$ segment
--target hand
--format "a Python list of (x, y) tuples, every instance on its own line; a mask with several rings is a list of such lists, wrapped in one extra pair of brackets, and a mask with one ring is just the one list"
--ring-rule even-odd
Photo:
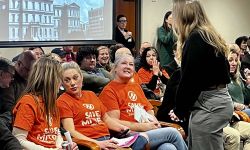
[(124, 32), (124, 36), (126, 40), (132, 37), (132, 32), (127, 31), (129, 32)]
[(71, 145), (71, 150), (79, 150), (79, 149), (76, 143), (74, 141)]
[(175, 114), (173, 110), (172, 109), (169, 113), (171, 120), (178, 122), (181, 120), (175, 115)]
[(246, 76), (246, 85), (249, 86), (250, 84), (250, 75)]
[(240, 103), (236, 103), (235, 101), (234, 106), (235, 110), (240, 111), (245, 109), (245, 105)]
[(127, 130), (128, 129), (129, 129), (127, 126), (121, 125), (119, 132), (122, 132)]
[(158, 76), (158, 75), (160, 71), (160, 64), (157, 60), (153, 60), (152, 63), (153, 69), (152, 67), (153, 74)]
[(159, 128), (159, 122), (148, 122), (146, 123), (140, 123), (141, 128), (143, 131), (147, 131)]
[(119, 147), (118, 146), (116, 142), (112, 140), (106, 140), (104, 141), (99, 141), (95, 142), (100, 146), (100, 148), (103, 150), (115, 149)]
[(150, 122), (154, 122), (155, 125), (159, 128), (162, 126), (160, 124), (156, 117), (150, 114), (152, 117), (150, 118), (149, 119)]
[[(79, 150), (79, 149), (76, 143), (74, 141), (71, 145), (70, 143), (71, 149), (72, 150)], [(63, 150), (65, 149), (59, 148), (59, 150)]]
[(129, 31), (128, 30), (127, 35), (131, 37), (132, 36), (132, 32)]

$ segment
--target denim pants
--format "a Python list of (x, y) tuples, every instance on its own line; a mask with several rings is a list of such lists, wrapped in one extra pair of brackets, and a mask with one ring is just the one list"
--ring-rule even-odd
[(148, 134), (150, 146), (150, 150), (187, 150), (187, 147), (184, 140), (183, 139), (180, 133), (174, 128), (170, 127), (165, 127), (167, 128), (160, 128), (152, 130), (146, 131), (147, 136)]
[(189, 125), (188, 143), (190, 150), (224, 150), (223, 143), (223, 128), (228, 125), (231, 118), (234, 110), (232, 100), (228, 92), (227, 88), (223, 88), (221, 89), (217, 89), (209, 91), (202, 91), (194, 105), (190, 116)]
[(241, 111), (245, 112), (250, 118), (250, 109), (248, 108)]

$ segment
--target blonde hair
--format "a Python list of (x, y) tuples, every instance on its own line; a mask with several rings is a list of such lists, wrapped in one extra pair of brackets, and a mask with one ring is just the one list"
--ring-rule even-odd
[(69, 69), (74, 69), (79, 73), (82, 78), (83, 76), (81, 70), (79, 66), (76, 62), (72, 61), (68, 62), (66, 62), (62, 63), (62, 72), (64, 72)]
[(236, 70), (234, 74), (232, 74), (232, 80), (236, 81), (240, 86), (241, 75), (240, 72), (240, 68), (241, 64), (238, 50), (236, 49), (238, 48), (232, 48), (231, 46), (230, 51), (228, 56), (228, 60), (231, 54), (236, 54), (238, 58)]
[(98, 52), (103, 49), (108, 49), (108, 50), (110, 49), (106, 46), (100, 46), (96, 48), (98, 49), (97, 50)]
[(197, 30), (206, 43), (207, 43), (215, 48), (215, 52), (216, 54), (221, 53), (225, 55), (227, 58), (229, 52), (226, 43), (216, 31), (210, 22), (206, 14), (199, 1), (195, 0), (172, 0), (174, 1), (173, 6), (173, 11), (174, 29), (178, 36), (177, 47), (177, 58), (181, 60), (182, 49), (189, 35), (194, 29)]
[(24, 89), (24, 94), (30, 94), (33, 96), (35, 96), (35, 100), (37, 104), (39, 104), (38, 99), (39, 98), (36, 98), (41, 96), (44, 103), (44, 111), (45, 109), (44, 115), (47, 120), (48, 128), (49, 126), (49, 118), (52, 116), (59, 120), (59, 114), (58, 110), (56, 106), (56, 102), (58, 90), (61, 83), (61, 66), (59, 62), (53, 59), (45, 57), (42, 57), (36, 61), (33, 65), (32, 69), (29, 75), (28, 81), (25, 91)]
[(45, 55), (41, 57), (46, 57), (56, 60), (61, 63), (62, 61), (61, 57), (57, 54), (53, 53), (47, 53), (49, 54), (45, 54)]

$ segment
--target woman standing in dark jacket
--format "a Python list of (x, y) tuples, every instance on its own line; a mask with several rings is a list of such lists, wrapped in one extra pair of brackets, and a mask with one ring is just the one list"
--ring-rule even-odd
[(181, 61), (181, 77), (176, 96), (176, 105), (174, 110), (170, 112), (170, 117), (174, 120), (178, 121), (190, 111), (191, 115), (189, 121), (189, 150), (223, 150), (223, 143), (222, 130), (229, 122), (233, 113), (233, 107), (232, 100), (225, 85), (230, 82), (229, 69), (229, 64), (227, 60), (228, 50), (225, 42), (215, 30), (208, 19), (198, 0), (174, 0), (173, 9), (173, 14), (174, 26), (178, 34), (177, 49), (177, 53)]

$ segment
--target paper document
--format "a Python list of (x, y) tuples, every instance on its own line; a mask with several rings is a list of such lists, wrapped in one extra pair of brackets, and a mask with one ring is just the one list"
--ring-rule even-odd
[(110, 139), (113, 140), (117, 142), (118, 144), (117, 145), (121, 147), (129, 147), (135, 142), (139, 135), (140, 134), (137, 134), (133, 135), (129, 137), (120, 139), (116, 138), (113, 137), (113, 138)]
[(137, 122), (141, 123), (150, 122), (154, 120), (154, 117), (148, 113), (147, 114), (146, 110), (136, 105), (135, 107), (134, 105), (134, 118)]

